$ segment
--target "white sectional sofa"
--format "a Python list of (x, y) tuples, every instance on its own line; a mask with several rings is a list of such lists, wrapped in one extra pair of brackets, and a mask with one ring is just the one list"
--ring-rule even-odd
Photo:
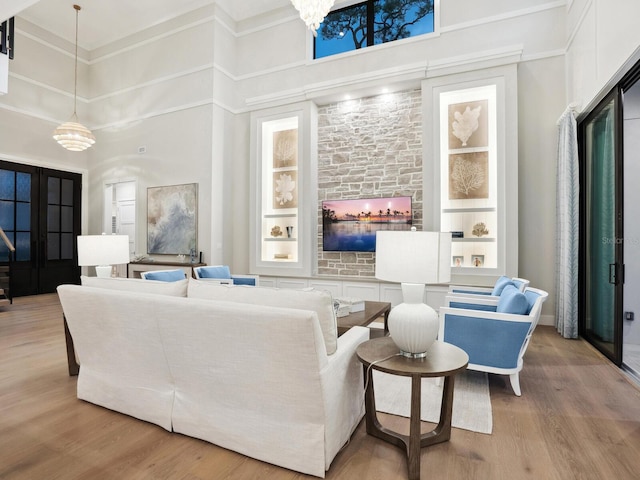
[(81, 285), (60, 285), (58, 292), (80, 367), (77, 389), (78, 398), (159, 425), (168, 430), (199, 438), (257, 459), (307, 474), (323, 477), (335, 456), (348, 440), (364, 414), (362, 368), (355, 355), (355, 348), (369, 337), (368, 329), (356, 326), (338, 338), (331, 296), (326, 292), (285, 290), (212, 284), (192, 279), (170, 283), (133, 279), (102, 279), (83, 277)]

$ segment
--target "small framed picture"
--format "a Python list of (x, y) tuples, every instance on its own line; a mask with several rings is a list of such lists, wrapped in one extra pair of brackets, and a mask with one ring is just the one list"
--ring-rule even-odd
[(464, 264), (464, 257), (462, 256), (453, 256), (452, 259), (452, 266), (455, 267), (462, 267)]
[(471, 255), (471, 262), (473, 267), (483, 267), (484, 265), (484, 255)]

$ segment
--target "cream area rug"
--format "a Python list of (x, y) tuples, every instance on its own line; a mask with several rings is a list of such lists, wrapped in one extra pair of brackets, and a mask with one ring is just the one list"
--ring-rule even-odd
[[(455, 377), (452, 422), (452, 427), (488, 434), (492, 433), (492, 413), (487, 373), (466, 370)], [(373, 370), (373, 377), (376, 407), (377, 411), (408, 417), (410, 412), (411, 382), (410, 377), (397, 376)], [(434, 378), (422, 378), (421, 420), (438, 424), (439, 419), (443, 385), (445, 381)]]

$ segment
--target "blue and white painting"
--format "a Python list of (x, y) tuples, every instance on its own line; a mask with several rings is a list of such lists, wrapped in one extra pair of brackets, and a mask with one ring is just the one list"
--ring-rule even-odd
[(147, 248), (149, 254), (188, 255), (197, 249), (197, 183), (180, 185), (153, 187), (147, 188), (147, 231), (148, 235)]

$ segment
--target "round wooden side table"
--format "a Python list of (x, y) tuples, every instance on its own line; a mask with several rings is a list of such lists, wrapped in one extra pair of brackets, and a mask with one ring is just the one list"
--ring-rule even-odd
[[(446, 441), (450, 439), (454, 382), (454, 378), (457, 373), (466, 369), (469, 357), (463, 350), (453, 345), (437, 341), (429, 349), (426, 358), (408, 358), (397, 354), (401, 352), (390, 337), (382, 337), (367, 341), (359, 345), (356, 352), (359, 359), (363, 364), (367, 386), (365, 394), (365, 416), (367, 433), (404, 449), (407, 454), (408, 476), (410, 480), (420, 480), (420, 458), (421, 448)], [(410, 434), (406, 436), (382, 426), (377, 418), (372, 371), (374, 369), (391, 374), (411, 377)], [(432, 431), (421, 434), (420, 421), (421, 377), (444, 377), (443, 393), (439, 423)], [(379, 363), (374, 363), (388, 357), (392, 357)]]

